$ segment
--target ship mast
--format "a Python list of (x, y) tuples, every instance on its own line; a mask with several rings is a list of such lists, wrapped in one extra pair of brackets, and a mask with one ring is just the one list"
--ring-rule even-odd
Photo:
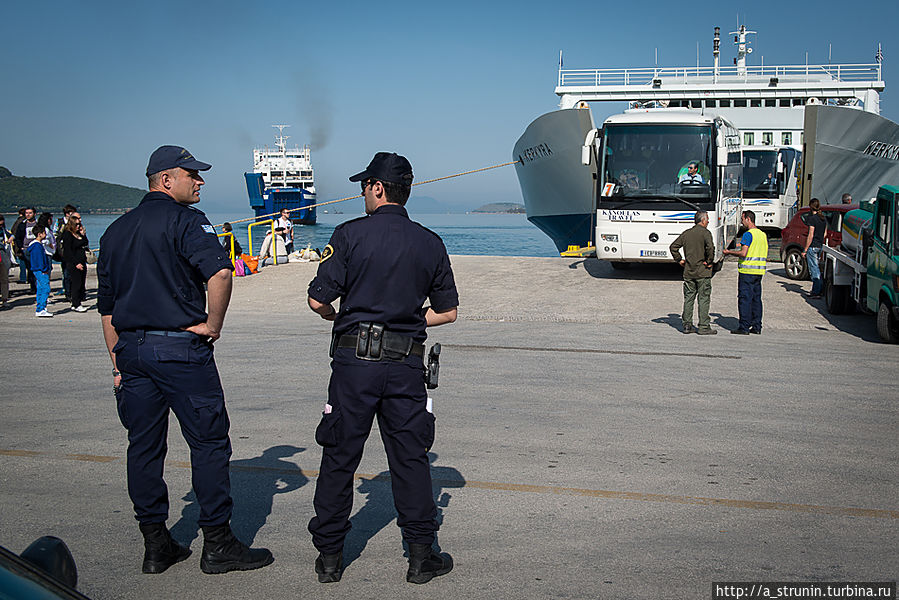
[[(282, 164), (282, 174), (283, 186), (287, 188), (287, 170), (286, 147), (286, 141), (290, 136), (283, 135), (283, 129), (291, 125), (278, 124), (272, 126), (279, 129), (279, 133), (276, 137), (276, 145), (281, 152)], [(274, 177), (272, 182), (274, 185)]]
[(741, 25), (738, 31), (730, 32), (731, 35), (735, 35), (734, 42), (737, 45), (738, 51), (737, 57), (734, 59), (734, 63), (737, 67), (737, 74), (740, 76), (747, 76), (746, 61), (746, 56), (752, 53), (752, 49), (749, 45), (747, 38), (747, 34), (756, 34), (757, 32), (746, 29), (745, 25)]

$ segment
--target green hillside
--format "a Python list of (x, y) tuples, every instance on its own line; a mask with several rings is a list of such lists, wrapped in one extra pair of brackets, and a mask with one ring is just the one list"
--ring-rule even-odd
[(140, 189), (88, 179), (76, 177), (38, 177), (34, 178), (13, 176), (5, 167), (0, 167), (0, 212), (13, 213), (21, 207), (33, 206), (40, 210), (60, 213), (65, 204), (72, 204), (84, 213), (118, 213), (134, 207), (138, 204), (146, 192)]

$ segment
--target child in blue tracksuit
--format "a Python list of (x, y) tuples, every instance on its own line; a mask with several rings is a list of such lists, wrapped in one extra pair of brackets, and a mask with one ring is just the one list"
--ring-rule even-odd
[(32, 230), (35, 237), (26, 250), (32, 266), (31, 269), (36, 279), (36, 317), (53, 317), (52, 313), (46, 310), (50, 289), (50, 278), (51, 264), (41, 241), (47, 237), (45, 226), (35, 225)]

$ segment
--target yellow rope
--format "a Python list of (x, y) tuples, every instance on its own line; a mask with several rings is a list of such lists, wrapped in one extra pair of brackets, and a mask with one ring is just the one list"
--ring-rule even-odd
[[(458, 177), (485, 171), (511, 165), (519, 162), (518, 160), (504, 163), (472, 170), (451, 175), (436, 178), (419, 182), (413, 183), (413, 187), (426, 184)], [(328, 201), (304, 207), (293, 209), (287, 209), (291, 212), (310, 209), (359, 198), (364, 197), (360, 194), (335, 200)], [(274, 217), (280, 215), (280, 210), (279, 212), (263, 215), (259, 215), (249, 218), (231, 221), (232, 224), (254, 221), (260, 219)], [(215, 226), (221, 228), (221, 224)]]

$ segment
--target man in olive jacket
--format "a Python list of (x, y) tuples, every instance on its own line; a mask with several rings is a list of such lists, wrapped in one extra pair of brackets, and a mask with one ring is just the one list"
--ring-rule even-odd
[[(682, 317), (684, 334), (696, 332), (701, 335), (711, 335), (718, 333), (710, 327), (709, 311), (711, 291), (712, 264), (714, 260), (715, 252), (712, 236), (707, 227), (709, 222), (708, 213), (701, 210), (694, 215), (695, 225), (679, 235), (669, 248), (674, 260), (684, 267), (684, 304)], [(698, 295), (698, 328), (694, 327), (692, 322), (694, 303)], [(679, 251), (682, 247), (684, 252), (683, 259)]]

